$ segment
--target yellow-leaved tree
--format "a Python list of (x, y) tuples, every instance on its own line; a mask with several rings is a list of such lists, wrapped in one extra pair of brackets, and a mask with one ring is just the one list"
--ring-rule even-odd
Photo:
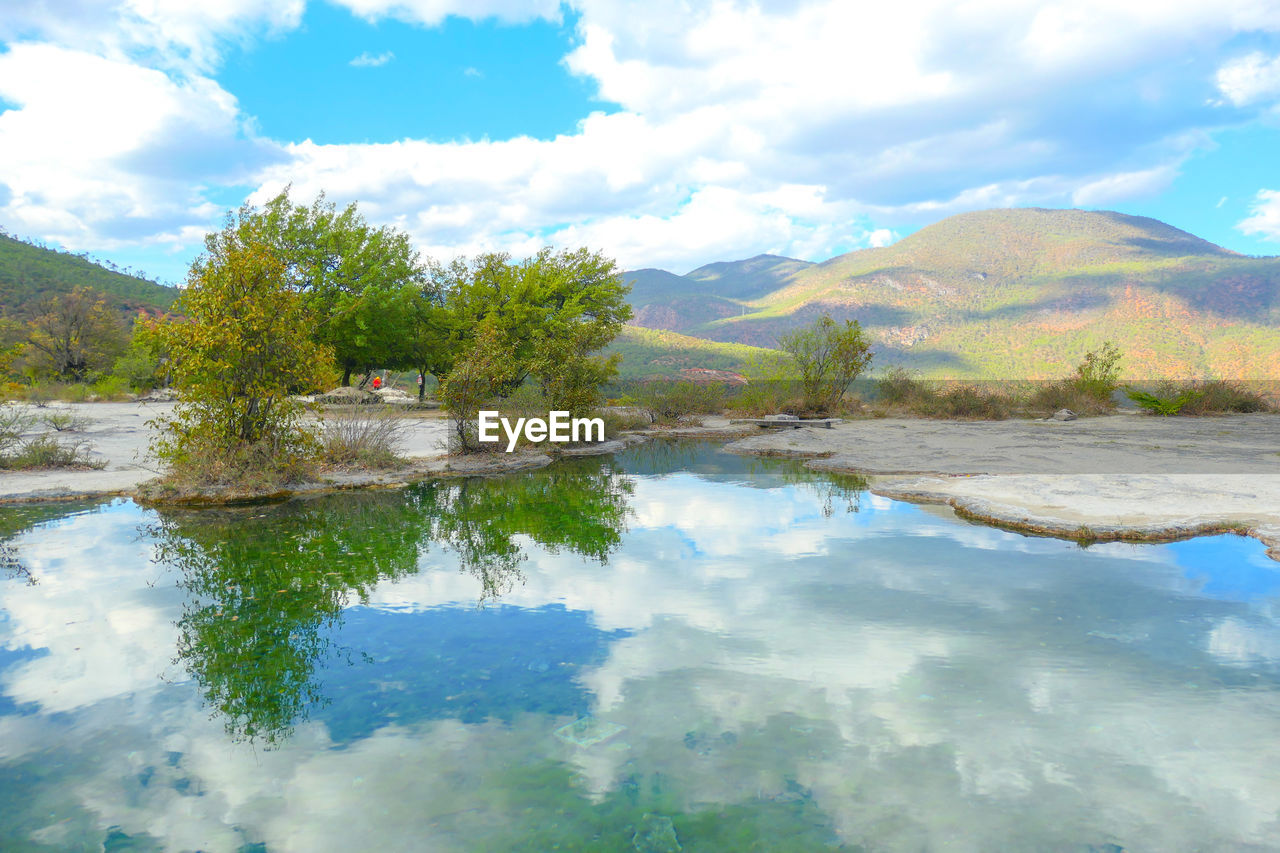
[(327, 350), (312, 339), (309, 315), (299, 294), (289, 286), (286, 267), (254, 221), (243, 212), (229, 220), (223, 230), (206, 236), (206, 251), (193, 263), (186, 288), (174, 308), (183, 316), (156, 329), (161, 345), (169, 354), (180, 401), (171, 416), (157, 419), (158, 431), (151, 452), (169, 466), (169, 482), (188, 487), (227, 485), (261, 489), (301, 479), (308, 473), (317, 449), (316, 434), (303, 423), (304, 406), (291, 396), (316, 390), (332, 375), (332, 359)]

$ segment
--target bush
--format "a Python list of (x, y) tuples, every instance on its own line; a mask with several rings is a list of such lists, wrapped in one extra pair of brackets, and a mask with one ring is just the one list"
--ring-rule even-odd
[(129, 399), (130, 384), (124, 377), (116, 375), (110, 375), (99, 380), (91, 386), (92, 394), (100, 400), (116, 401)]
[(86, 415), (70, 410), (63, 409), (50, 411), (43, 414), (40, 419), (45, 425), (58, 432), (67, 431), (76, 432), (85, 430), (92, 424), (92, 420)]
[(1111, 403), (1114, 392), (1119, 388), (1118, 374), (1118, 366), (1123, 354), (1111, 341), (1105, 341), (1099, 349), (1087, 352), (1076, 368), (1076, 375), (1070, 380), (1079, 392), (1104, 403)]
[(703, 384), (686, 381), (676, 382), (653, 381), (645, 384), (640, 393), (640, 407), (647, 412), (654, 423), (669, 425), (698, 414), (718, 414), (725, 409), (725, 389), (719, 384)]
[(1074, 378), (1070, 378), (1041, 384), (1032, 392), (1027, 403), (1027, 409), (1040, 414), (1050, 414), (1065, 408), (1079, 415), (1102, 415), (1114, 411), (1116, 405), (1110, 394), (1101, 399), (1094, 393), (1082, 387)]
[(37, 421), (36, 417), (27, 406), (7, 405), (0, 405), (0, 454), (4, 454), (20, 442), (22, 435), (34, 427)]
[(888, 369), (876, 384), (876, 400), (891, 405), (907, 405), (913, 400), (927, 395), (929, 391), (919, 379), (904, 367), (896, 366)]
[(326, 411), (321, 435), (322, 459), (334, 465), (368, 468), (392, 468), (405, 462), (398, 453), (404, 438), (405, 418), (402, 412), (389, 408), (366, 406), (350, 406)]
[(41, 435), (22, 442), (16, 453), (0, 456), (0, 467), (19, 469), (64, 468), (68, 467), (102, 469), (106, 464), (106, 460), (96, 460), (91, 457), (88, 443), (82, 440), (67, 440), (61, 441), (50, 435)]
[(1193, 416), (1234, 413), (1251, 413), (1271, 411), (1272, 407), (1264, 396), (1235, 383), (1222, 380), (1210, 380), (1198, 382), (1181, 382), (1165, 380), (1156, 384), (1153, 391), (1130, 389), (1126, 392), (1128, 397), (1141, 407), (1152, 413), (1164, 416), (1179, 415)]
[(1199, 395), (1186, 403), (1181, 410), (1181, 414), (1192, 415), (1202, 415), (1228, 413), (1252, 413), (1267, 412), (1273, 409), (1263, 394), (1225, 380), (1209, 380), (1194, 384), (1194, 389)]

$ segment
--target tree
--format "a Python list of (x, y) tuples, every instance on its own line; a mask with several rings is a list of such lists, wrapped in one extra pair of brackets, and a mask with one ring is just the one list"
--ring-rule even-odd
[(290, 395), (320, 387), (331, 364), (326, 350), (312, 339), (310, 316), (301, 295), (291, 288), (286, 267), (267, 240), (255, 216), (230, 217), (223, 230), (206, 237), (206, 252), (194, 262), (177, 308), (186, 318), (164, 323), (157, 331), (160, 342), (172, 357), (174, 383), (183, 398), (171, 417), (158, 419), (162, 430), (153, 443), (153, 453), (170, 464), (173, 474), (199, 484), (236, 482), (248, 478), (286, 481), (300, 474), (314, 449), (314, 436), (299, 423), (303, 408)]
[(837, 407), (851, 382), (868, 367), (872, 359), (869, 344), (856, 320), (848, 320), (842, 325), (824, 314), (809, 326), (782, 335), (779, 339), (780, 348), (791, 356), (799, 373), (799, 380), (807, 408), (820, 411), (832, 411)]
[[(472, 343), (481, 327), (492, 330), (510, 348), (511, 366), (496, 394), (506, 396), (532, 376), (553, 407), (581, 412), (597, 402), (599, 385), (616, 373), (617, 358), (605, 359), (591, 354), (614, 339), (632, 312), (625, 299), (628, 292), (614, 261), (587, 249), (555, 252), (545, 248), (535, 256), (514, 264), (506, 254), (488, 254), (431, 270), (436, 289), (443, 294), (443, 313), (435, 339), (445, 342), (440, 351), (449, 353), (474, 352)], [(447, 373), (455, 366), (450, 358), (441, 358), (436, 367)]]
[(84, 381), (90, 372), (109, 369), (114, 359), (124, 348), (124, 331), (118, 317), (109, 309), (101, 296), (86, 288), (76, 288), (70, 293), (45, 300), (38, 317), (30, 322), (27, 342), (33, 357), (31, 361), (33, 366), (58, 378), (74, 381)]
[(1108, 402), (1119, 385), (1119, 363), (1123, 356), (1118, 347), (1111, 341), (1105, 341), (1099, 349), (1087, 352), (1076, 368), (1076, 375), (1072, 381), (1078, 391), (1099, 401)]
[(313, 339), (332, 348), (335, 361), (343, 372), (343, 384), (348, 386), (352, 373), (382, 366), (401, 366), (409, 356), (404, 347), (409, 318), (403, 314), (406, 297), (430, 287), (427, 269), (405, 233), (388, 226), (376, 228), (368, 224), (353, 202), (340, 211), (321, 194), (310, 206), (295, 205), (288, 199), (288, 187), (259, 210), (242, 208), (240, 217), (255, 222), (285, 268), (290, 286), (302, 294), (313, 320)]

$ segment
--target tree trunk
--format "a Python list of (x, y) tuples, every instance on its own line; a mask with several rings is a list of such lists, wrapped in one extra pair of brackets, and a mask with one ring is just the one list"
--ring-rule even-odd
[(351, 372), (351, 368), (349, 366), (345, 366), (341, 383), (342, 387), (350, 387)]

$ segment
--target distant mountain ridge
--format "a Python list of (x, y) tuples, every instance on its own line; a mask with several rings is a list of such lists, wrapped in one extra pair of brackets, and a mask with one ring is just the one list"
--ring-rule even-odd
[(142, 310), (153, 312), (169, 309), (179, 291), (132, 274), (112, 270), (83, 256), (47, 248), (0, 233), (0, 315), (23, 318), (29, 317), (46, 298), (70, 292), (76, 287), (88, 287), (102, 294), (108, 305), (123, 313)]
[[(634, 324), (712, 340), (774, 347), (779, 333), (806, 323), (822, 312), (860, 321), (874, 339), (878, 365), (903, 364), (929, 374), (997, 378), (1043, 378), (1057, 375), (1107, 338), (1118, 342), (1127, 355), (1123, 368), (1132, 377), (1208, 375), (1280, 379), (1280, 258), (1242, 256), (1158, 220), (1112, 212), (1029, 208), (979, 211), (954, 216), (922, 229), (888, 247), (854, 251), (817, 264), (767, 256), (701, 268), (683, 277), (649, 270), (633, 295)], [(714, 267), (717, 276), (694, 276)]]

